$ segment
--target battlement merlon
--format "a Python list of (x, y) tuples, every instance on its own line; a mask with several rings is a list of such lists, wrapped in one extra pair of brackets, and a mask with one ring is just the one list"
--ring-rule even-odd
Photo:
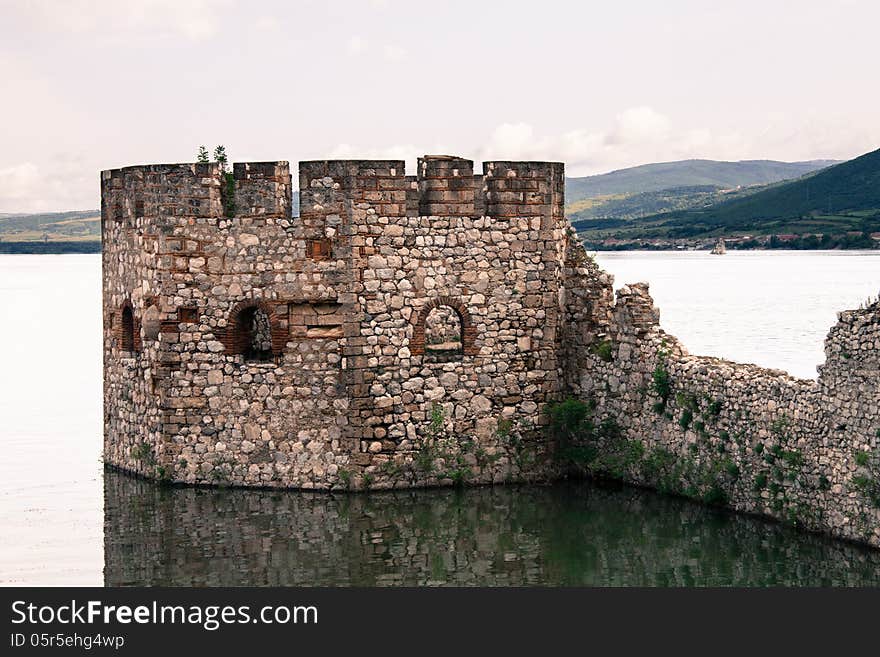
[[(351, 204), (372, 208), (379, 216), (545, 217), (545, 228), (564, 217), (564, 164), (551, 162), (484, 161), (482, 174), (474, 174), (473, 161), (449, 155), (427, 155), (418, 159), (417, 175), (406, 175), (404, 160), (332, 160), (304, 161), (299, 163), (300, 216), (307, 220), (345, 214)], [(103, 221), (113, 220), (135, 225), (141, 217), (220, 218), (232, 213), (237, 217), (291, 217), (293, 188), (288, 161), (234, 163), (230, 179), (216, 162), (141, 165), (103, 171), (101, 175)]]

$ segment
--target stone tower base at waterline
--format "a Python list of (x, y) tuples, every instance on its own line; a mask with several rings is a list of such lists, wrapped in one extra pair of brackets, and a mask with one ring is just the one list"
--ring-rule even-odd
[(564, 169), (559, 163), (495, 161), (476, 174), (471, 161), (448, 155), (419, 158), (416, 175), (405, 175), (403, 161), (311, 161), (299, 163), (299, 216), (292, 211), (292, 181), (287, 162), (236, 163), (230, 173), (215, 163), (136, 166), (102, 172), (105, 460), (110, 465), (165, 481), (191, 484), (357, 490), (547, 479), (572, 470), (643, 484), (880, 546), (880, 306), (843, 312), (826, 340), (827, 359), (816, 381), (796, 379), (782, 372), (689, 355), (675, 338), (663, 332), (645, 283), (612, 289), (612, 280), (587, 256), (564, 217)]

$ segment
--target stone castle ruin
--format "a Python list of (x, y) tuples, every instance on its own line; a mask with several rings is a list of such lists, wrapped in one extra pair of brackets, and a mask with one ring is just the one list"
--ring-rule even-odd
[[(880, 305), (842, 313), (826, 342), (827, 359), (817, 381), (792, 378), (782, 372), (689, 355), (675, 338), (663, 332), (646, 284), (627, 285), (614, 293), (611, 279), (587, 256), (564, 217), (564, 167), (560, 163), (495, 161), (475, 175), (472, 161), (446, 155), (419, 158), (417, 176), (405, 175), (403, 161), (311, 161), (299, 163), (300, 216), (292, 212), (292, 181), (287, 162), (236, 163), (228, 174), (216, 163), (135, 166), (102, 172), (105, 463), (147, 477), (176, 483), (334, 490), (356, 490), (549, 479), (572, 469), (608, 476), (880, 546)], [(581, 401), (577, 427), (560, 427), (552, 405), (571, 398)]]

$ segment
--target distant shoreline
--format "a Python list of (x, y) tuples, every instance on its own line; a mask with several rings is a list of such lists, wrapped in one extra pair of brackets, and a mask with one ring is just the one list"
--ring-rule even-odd
[(83, 240), (79, 241), (47, 242), (41, 241), (6, 242), (0, 241), (0, 254), (95, 254), (101, 252), (101, 240)]
[[(88, 241), (48, 242), (39, 241), (21, 242), (0, 242), (0, 254), (42, 254), (46, 255), (59, 254), (99, 254), (101, 250), (101, 244), (100, 240)], [(709, 252), (712, 247), (689, 247), (677, 248), (665, 246), (660, 248), (649, 245), (628, 245), (600, 246), (588, 243), (584, 247), (593, 252), (647, 251), (666, 252)], [(806, 248), (795, 248), (783, 246), (770, 248), (763, 247), (738, 248), (734, 245), (728, 245), (728, 251), (775, 251), (779, 250), (792, 251), (859, 251), (880, 250), (876, 246), (872, 249), (861, 246), (830, 248), (826, 247)]]
[[(679, 248), (666, 246), (656, 247), (649, 245), (603, 246), (597, 246), (593, 244), (584, 244), (585, 248), (591, 252), (614, 252), (637, 251), (670, 252), (710, 252), (713, 247), (683, 247)], [(820, 247), (799, 248), (791, 246), (769, 247), (756, 247), (740, 248), (727, 245), (727, 252), (736, 251), (761, 252), (766, 251), (786, 251), (790, 252), (799, 251), (809, 252), (816, 251), (880, 251), (878, 247), (855, 246), (847, 247)]]

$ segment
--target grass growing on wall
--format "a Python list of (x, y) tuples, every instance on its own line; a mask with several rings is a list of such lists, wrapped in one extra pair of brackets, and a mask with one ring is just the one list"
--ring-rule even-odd
[(548, 430), (555, 446), (555, 454), (560, 466), (569, 473), (601, 478), (642, 482), (662, 492), (686, 496), (713, 505), (725, 506), (728, 502), (728, 490), (741, 476), (739, 467), (728, 457), (700, 458), (679, 454), (663, 447), (648, 448), (639, 440), (627, 439), (615, 418), (606, 418), (598, 423), (595, 418), (595, 408), (593, 404), (573, 399), (548, 406), (549, 425)]

